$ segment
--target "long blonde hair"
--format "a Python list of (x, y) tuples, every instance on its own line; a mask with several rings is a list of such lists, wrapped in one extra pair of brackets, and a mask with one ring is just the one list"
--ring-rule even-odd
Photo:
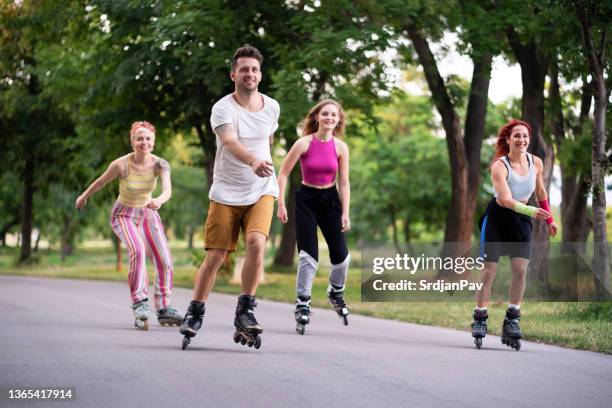
[(345, 115), (342, 106), (336, 101), (332, 99), (326, 99), (321, 101), (311, 108), (308, 114), (302, 121), (299, 126), (301, 130), (302, 136), (310, 135), (316, 133), (318, 129), (318, 124), (316, 117), (324, 106), (332, 104), (338, 108), (339, 119), (333, 133), (335, 137), (341, 138), (343, 136), (345, 128)]

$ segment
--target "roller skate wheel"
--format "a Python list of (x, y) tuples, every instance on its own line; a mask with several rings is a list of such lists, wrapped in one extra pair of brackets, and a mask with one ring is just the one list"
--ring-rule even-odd
[(254, 343), (254, 347), (255, 349), (259, 349), (261, 346), (261, 339), (258, 335), (255, 339)]
[(343, 324), (346, 326), (348, 326), (348, 320), (347, 316), (342, 316)]
[(296, 328), (296, 332), (301, 335), (304, 335), (305, 331), (305, 326), (302, 324), (297, 324)]
[(521, 341), (519, 340), (517, 340), (514, 348), (515, 348), (516, 351), (519, 351), (521, 348)]
[(183, 339), (182, 344), (182, 350), (185, 350), (190, 343), (190, 338), (187, 336), (186, 335)]
[(252, 347), (254, 345), (254, 341), (253, 340), (249, 340), (247, 343), (248, 348), (249, 347)]
[(144, 331), (148, 330), (148, 320), (144, 320), (136, 319), (135, 322), (135, 327), (139, 329), (140, 330), (144, 330)]
[(235, 343), (239, 343), (241, 339), (241, 337), (240, 333), (236, 332), (233, 337)]
[(243, 335), (241, 335), (240, 338), (240, 343), (241, 345), (245, 345), (247, 342), (247, 338)]
[(477, 349), (481, 349), (482, 347), (482, 338), (476, 337), (478, 338), (474, 338), (474, 342)]

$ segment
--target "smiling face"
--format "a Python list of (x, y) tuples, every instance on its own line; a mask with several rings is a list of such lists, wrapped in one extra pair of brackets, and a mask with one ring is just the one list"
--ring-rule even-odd
[(339, 111), (338, 107), (333, 104), (325, 104), (320, 110), (316, 116), (316, 121), (318, 122), (320, 130), (329, 131), (333, 131), (336, 127), (340, 119), (339, 115)]
[(529, 131), (525, 126), (521, 125), (516, 125), (512, 130), (509, 137), (506, 140), (509, 146), (511, 152), (525, 153), (529, 145), (530, 139)]
[(230, 72), (230, 76), (235, 85), (238, 90), (250, 92), (256, 91), (260, 82), (262, 77), (260, 64), (257, 59), (249, 57), (241, 57), (237, 59), (234, 69)]
[(131, 138), (131, 142), (134, 152), (144, 154), (151, 153), (154, 147), (155, 141), (155, 134), (151, 131), (143, 127), (139, 127)]

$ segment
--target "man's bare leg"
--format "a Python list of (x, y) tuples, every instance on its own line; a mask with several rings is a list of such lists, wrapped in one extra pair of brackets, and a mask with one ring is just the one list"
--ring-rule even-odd
[(254, 296), (258, 285), (264, 270), (264, 260), (265, 244), (267, 239), (266, 235), (259, 232), (251, 232), (247, 234), (246, 241), (246, 254), (241, 276), (241, 293), (247, 295)]
[(194, 284), (193, 299), (200, 302), (206, 302), (214, 284), (217, 272), (222, 265), (226, 257), (228, 251), (223, 249), (209, 249), (204, 260), (197, 271)]

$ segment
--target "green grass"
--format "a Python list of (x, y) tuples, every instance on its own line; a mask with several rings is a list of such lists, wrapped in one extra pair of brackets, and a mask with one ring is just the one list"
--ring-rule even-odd
[[(528, 302), (523, 305), (521, 326), (528, 340), (612, 354), (612, 302), (600, 303), (578, 302), (571, 303), (551, 302)], [(19, 267), (15, 267), (16, 251), (11, 248), (1, 248), (0, 253), (0, 274), (116, 281), (125, 282), (127, 274), (126, 256), (121, 273), (114, 268), (115, 257), (111, 248), (83, 248), (63, 263), (55, 251), (39, 251), (37, 264)], [(415, 302), (393, 303), (360, 303), (360, 270), (351, 268), (348, 279), (346, 297), (353, 313), (401, 321), (452, 328), (465, 331), (470, 331), (472, 302)], [(258, 288), (258, 298), (294, 303), (295, 272), (293, 268), (273, 269), (267, 268), (265, 282)], [(192, 264), (202, 258), (203, 251), (191, 251), (177, 247), (172, 249), (175, 260), (175, 287), (191, 288), (196, 267)], [(315, 280), (313, 290), (313, 306), (329, 308), (325, 295), (327, 279), (323, 269)], [(506, 306), (502, 301), (490, 305), (489, 333), (499, 335)], [(240, 288), (229, 283), (229, 275), (219, 275), (214, 291), (222, 293), (239, 294)]]

